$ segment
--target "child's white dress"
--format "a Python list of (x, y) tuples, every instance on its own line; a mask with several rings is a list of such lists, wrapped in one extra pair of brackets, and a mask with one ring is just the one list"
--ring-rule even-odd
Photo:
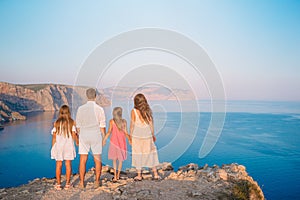
[[(71, 133), (69, 137), (65, 137), (63, 133), (61, 134), (56, 134), (56, 141), (52, 148), (51, 149), (51, 159), (55, 159), (57, 161), (70, 160), (74, 160), (74, 159), (76, 156), (75, 148), (73, 139)], [(56, 133), (56, 128), (54, 127), (51, 132), (52, 136), (55, 131)], [(72, 128), (73, 133), (74, 132), (76, 132), (76, 129), (74, 125)]]

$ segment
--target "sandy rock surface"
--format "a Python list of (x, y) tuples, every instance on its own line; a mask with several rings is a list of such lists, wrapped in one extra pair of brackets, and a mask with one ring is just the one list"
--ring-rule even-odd
[[(136, 174), (135, 169), (129, 169), (121, 173), (121, 177), (119, 181), (115, 183), (112, 182), (113, 174), (113, 170), (108, 166), (104, 166), (102, 171), (101, 182), (102, 187), (94, 188), (94, 170), (92, 169), (86, 173), (86, 185), (84, 189), (78, 188), (79, 178), (78, 174), (73, 175), (72, 180), (73, 188), (67, 190), (63, 189), (59, 191), (54, 189), (55, 179), (51, 179), (43, 178), (34, 180), (25, 185), (13, 188), (6, 188), (0, 189), (0, 199), (41, 199), (45, 200), (58, 199), (121, 199), (170, 199), (174, 200), (179, 199), (205, 199), (209, 200), (216, 199), (264, 199), (263, 192), (256, 182), (248, 175), (244, 166), (236, 164), (223, 165), (222, 167), (214, 166), (210, 167), (206, 165), (202, 167), (192, 163), (182, 167), (176, 172), (173, 171), (173, 166), (169, 163), (164, 163), (159, 166), (159, 173), (162, 180), (152, 180), (152, 175), (150, 171), (145, 170), (143, 174), (143, 181), (133, 181)], [(64, 175), (62, 178), (62, 187), (66, 184)]]

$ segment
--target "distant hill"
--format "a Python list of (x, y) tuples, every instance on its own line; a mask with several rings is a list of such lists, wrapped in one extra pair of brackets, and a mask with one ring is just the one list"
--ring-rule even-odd
[[(36, 111), (54, 111), (59, 109), (61, 105), (66, 104), (72, 107), (72, 99), (74, 98), (77, 104), (83, 104), (86, 100), (85, 92), (87, 88), (85, 87), (75, 87), (66, 85), (52, 84), (38, 84), (22, 85), (18, 85), (2, 82), (0, 82), (0, 120), (4, 121), (8, 121), (21, 119), (25, 119), (22, 113)], [(101, 94), (97, 97), (97, 103), (102, 106), (110, 105), (110, 101)]]
[[(55, 111), (59, 109), (61, 105), (66, 104), (71, 107), (76, 108), (80, 105), (86, 102), (86, 97), (85, 92), (88, 87), (83, 87), (55, 84), (30, 84), (26, 85), (12, 84), (4, 82), (0, 82), (0, 121), (8, 121), (22, 119), (26, 119), (22, 114), (27, 112), (38, 111)], [(112, 100), (120, 100), (118, 101), (133, 99), (134, 95), (138, 93), (144, 93), (148, 100), (190, 100), (195, 98), (192, 92), (188, 90), (176, 89), (167, 89), (163, 87), (141, 87), (137, 88), (131, 87), (112, 87), (103, 89), (102, 89), (97, 97), (97, 103), (104, 107), (110, 105)]]
[(103, 93), (111, 99), (116, 100), (124, 100), (133, 99), (134, 95), (138, 93), (142, 93), (146, 96), (148, 100), (190, 100), (195, 99), (194, 95), (190, 90), (176, 89), (168, 89), (164, 87), (157, 87), (153, 86), (155, 87), (140, 87), (136, 88), (132, 87), (113, 87), (102, 89)]

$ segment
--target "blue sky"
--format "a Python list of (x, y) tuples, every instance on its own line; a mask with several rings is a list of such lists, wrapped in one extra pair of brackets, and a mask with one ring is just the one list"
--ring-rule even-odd
[(0, 8), (0, 81), (15, 83), (54, 83), (73, 84), (82, 64), (92, 50), (108, 39), (123, 32), (144, 27), (155, 27), (173, 30), (188, 36), (204, 48), (217, 67), (223, 79), (227, 98), (235, 100), (269, 100), (300, 101), (300, 1), (285, 0), (275, 1), (266, 0), (260, 1), (229, 1), (176, 1), (170, 0), (132, 1), (34, 1), (1, 0)]

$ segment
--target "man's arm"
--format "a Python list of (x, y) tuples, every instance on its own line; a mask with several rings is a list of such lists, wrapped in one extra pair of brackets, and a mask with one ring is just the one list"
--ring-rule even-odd
[(81, 118), (80, 109), (79, 107), (76, 114), (75, 125), (78, 135), (80, 132)]
[(102, 107), (100, 111), (99, 122), (100, 126), (100, 130), (102, 134), (102, 138), (104, 138), (106, 134), (106, 121), (105, 114), (103, 109)]
[(101, 135), (102, 133), (102, 138), (104, 138), (106, 134), (106, 128), (104, 127), (100, 127)]

